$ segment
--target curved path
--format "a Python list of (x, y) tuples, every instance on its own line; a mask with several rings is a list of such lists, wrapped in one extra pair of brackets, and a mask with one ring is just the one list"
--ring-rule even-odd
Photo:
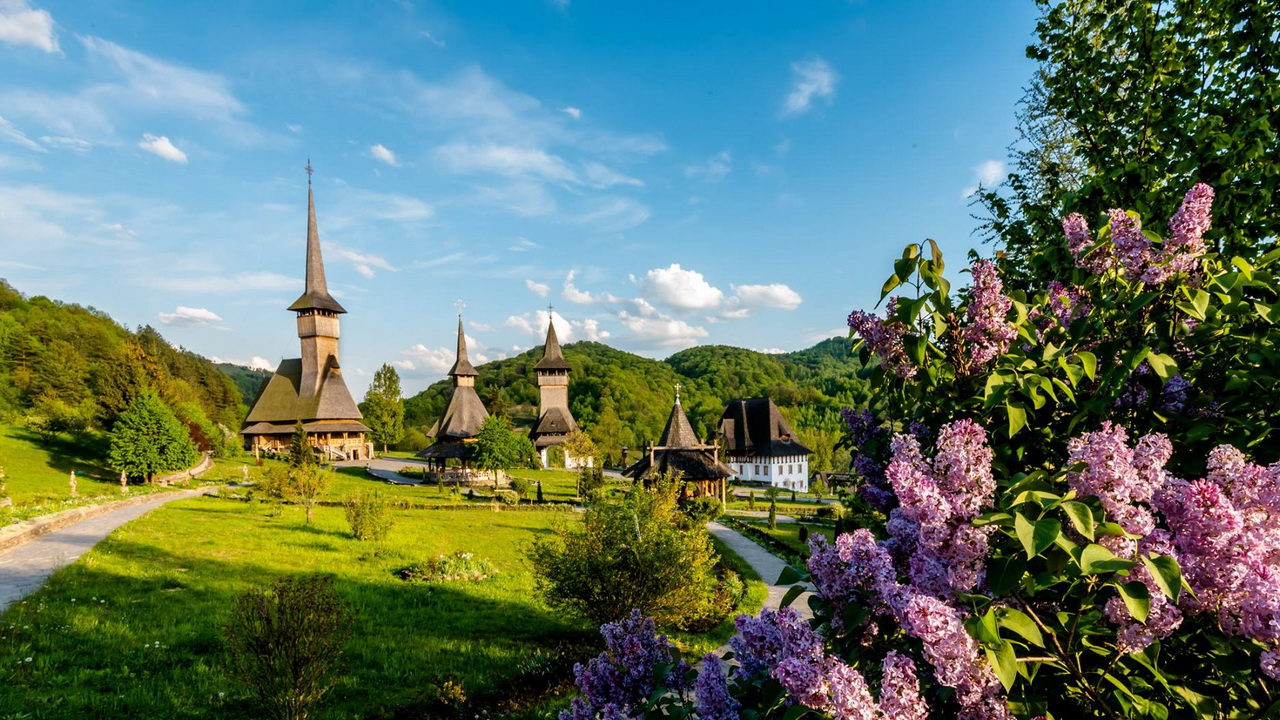
[[(787, 566), (785, 562), (740, 533), (713, 520), (707, 524), (708, 531), (743, 558), (760, 575), (769, 590), (763, 608), (774, 610), (778, 609), (784, 596), (793, 585), (778, 585), (776, 581)], [(808, 605), (808, 599), (814, 589), (810, 583), (804, 583), (809, 590), (797, 598), (791, 605), (805, 619), (813, 617)]]
[(145, 502), (113, 510), (49, 533), (24, 544), (0, 553), (0, 612), (37, 590), (55, 571), (72, 563), (118, 527), (168, 502), (192, 497), (216, 490), (216, 488), (202, 488), (163, 494)]

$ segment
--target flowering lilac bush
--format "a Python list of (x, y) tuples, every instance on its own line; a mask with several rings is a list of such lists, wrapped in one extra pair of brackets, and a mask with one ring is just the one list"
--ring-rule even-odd
[(1280, 249), (1251, 264), (1237, 258), (1224, 262), (1210, 252), (1212, 189), (1199, 184), (1186, 195), (1162, 240), (1131, 213), (1113, 210), (1098, 233), (1076, 214), (1063, 221), (1064, 241), (1079, 268), (1042, 289), (1008, 287), (994, 264), (977, 261), (970, 291), (953, 298), (936, 244), (908, 246), (882, 296), (914, 287), (916, 297), (896, 294), (883, 317), (856, 311), (848, 320), (875, 388), (872, 409), (845, 411), (855, 471), (864, 477), (864, 495), (884, 513), (884, 523), (826, 540), (814, 536), (806, 575), (816, 585), (810, 622), (789, 608), (739, 618), (729, 656), (704, 658), (693, 696), (660, 680), (646, 701), (615, 713), (601, 704), (591, 717), (799, 718), (808, 715), (842, 718), (1264, 718), (1280, 712), (1280, 445), (1274, 441), (1274, 386), (1280, 382), (1280, 297), (1273, 271)]

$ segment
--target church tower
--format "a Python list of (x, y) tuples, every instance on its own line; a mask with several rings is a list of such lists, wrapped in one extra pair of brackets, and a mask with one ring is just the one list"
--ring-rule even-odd
[(308, 194), (308, 215), (305, 284), (304, 293), (287, 309), (297, 313), (297, 327), (302, 353), (302, 375), (299, 393), (302, 397), (312, 397), (318, 395), (325, 370), (331, 365), (338, 366), (338, 353), (340, 332), (338, 316), (347, 312), (328, 292), (317, 226), (313, 191), (309, 179)]
[(461, 314), (459, 314), (456, 359), (448, 374), (453, 380), (454, 386), (447, 405), (442, 415), (427, 433), (435, 442), (427, 448), (417, 453), (417, 457), (436, 461), (440, 473), (445, 472), (447, 461), (453, 459), (459, 462), (465, 470), (470, 453), (469, 448), (489, 414), (475, 390), (477, 371), (469, 361), (468, 352)]
[[(578, 431), (578, 427), (569, 408), (568, 395), (570, 366), (564, 358), (555, 330), (553, 317), (548, 316), (549, 323), (543, 357), (534, 367), (540, 394), (538, 419), (530, 433), (530, 438), (539, 452), (545, 468), (548, 464), (548, 448), (562, 444), (570, 433)], [(591, 458), (575, 459), (566, 455), (566, 468), (571, 469), (578, 466), (577, 460), (581, 460), (590, 466)]]

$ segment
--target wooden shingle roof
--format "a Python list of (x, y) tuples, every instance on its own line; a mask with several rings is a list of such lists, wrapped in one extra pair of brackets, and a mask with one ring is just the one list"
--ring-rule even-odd
[(553, 318), (549, 317), (549, 325), (542, 359), (534, 367), (535, 371), (545, 370), (550, 371), (567, 370), (571, 369), (564, 357), (555, 331)]
[(308, 214), (305, 288), (303, 294), (287, 309), (291, 311), (301, 311), (311, 309), (320, 309), (339, 314), (347, 312), (330, 294), (327, 287), (316, 219), (313, 190), (308, 186)]
[(750, 455), (761, 457), (808, 455), (812, 452), (796, 439), (793, 431), (773, 401), (767, 397), (730, 400), (722, 414), (719, 429), (725, 442), (727, 455)]
[(302, 359), (286, 359), (282, 361), (255, 401), (245, 421), (245, 430), (256, 423), (286, 423), (291, 426), (299, 420), (306, 422), (321, 420), (343, 420), (355, 422), (367, 433), (368, 428), (358, 422), (364, 418), (346, 386), (336, 359), (331, 358), (322, 376), (319, 391), (313, 396), (304, 397), (300, 393), (302, 370)]
[(466, 342), (461, 315), (459, 315), (458, 324), (458, 331), (456, 357), (455, 362), (448, 374), (452, 377), (467, 376), (476, 377), (478, 373), (472, 364), (469, 362)]

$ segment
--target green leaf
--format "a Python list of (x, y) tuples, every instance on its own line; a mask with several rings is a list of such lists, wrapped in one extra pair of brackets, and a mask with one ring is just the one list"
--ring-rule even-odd
[(1110, 550), (1103, 546), (1096, 544), (1090, 544), (1082, 550), (1079, 559), (1081, 570), (1087, 575), (1097, 575), (1109, 572), (1115, 572), (1132, 568), (1137, 563), (1116, 557)]
[(1117, 587), (1128, 610), (1133, 617), (1140, 622), (1145, 623), (1149, 613), (1151, 601), (1148, 588), (1141, 582), (1136, 580), (1127, 582)]
[(1018, 584), (1025, 572), (1026, 560), (1019, 555), (1011, 555), (1006, 557), (993, 559), (988, 562), (986, 573), (986, 578), (989, 588), (994, 595), (1006, 595)]
[(1218, 716), (1218, 704), (1214, 699), (1185, 687), (1177, 685), (1171, 685), (1170, 690), (1196, 712), (1196, 716), (1204, 720), (1212, 720)]
[(1091, 508), (1087, 505), (1078, 501), (1069, 501), (1062, 504), (1062, 508), (1068, 516), (1077, 532), (1091, 541), (1095, 539), (1094, 526), (1094, 520)]
[(1011, 642), (1003, 640), (998, 643), (990, 644), (985, 648), (987, 657), (993, 669), (1007, 692), (1011, 690), (1017, 678), (1017, 657)]
[(802, 585), (793, 585), (787, 592), (781, 600), (780, 607), (788, 607), (808, 589)]
[(1015, 530), (1027, 553), (1028, 559), (1034, 558), (1054, 543), (1054, 541), (1061, 532), (1061, 524), (1055, 519), (1041, 519), (1034, 522), (1029, 521), (1025, 516), (1020, 513), (1015, 516)]
[(1147, 566), (1156, 584), (1167, 597), (1176, 602), (1180, 593), (1183, 582), (1183, 577), (1177, 560), (1170, 556), (1152, 555), (1141, 557), (1142, 562)]
[(1096, 380), (1097, 362), (1096, 358), (1091, 352), (1083, 351), (1076, 354), (1077, 359), (1079, 359), (1086, 376), (1091, 380)]
[(1008, 434), (1010, 439), (1026, 426), (1026, 412), (1022, 407), (1006, 402), (1005, 406), (1008, 414)]
[(809, 708), (800, 704), (789, 706), (783, 716), (783, 720), (797, 720), (810, 712)]
[(1013, 608), (1000, 608), (997, 612), (997, 618), (999, 625), (1016, 633), (1034, 645), (1044, 648), (1044, 641), (1043, 636), (1039, 628), (1029, 616), (1021, 611)]
[(781, 573), (775, 583), (777, 585), (792, 585), (803, 581), (806, 578), (797, 570), (790, 566), (786, 566)]
[(886, 280), (882, 288), (881, 299), (888, 295), (896, 288), (902, 284), (901, 278), (896, 273)]
[(1178, 370), (1176, 363), (1169, 355), (1151, 352), (1146, 355), (1146, 362), (1159, 377), (1163, 380), (1167, 380), (1174, 375), (1176, 375)]

